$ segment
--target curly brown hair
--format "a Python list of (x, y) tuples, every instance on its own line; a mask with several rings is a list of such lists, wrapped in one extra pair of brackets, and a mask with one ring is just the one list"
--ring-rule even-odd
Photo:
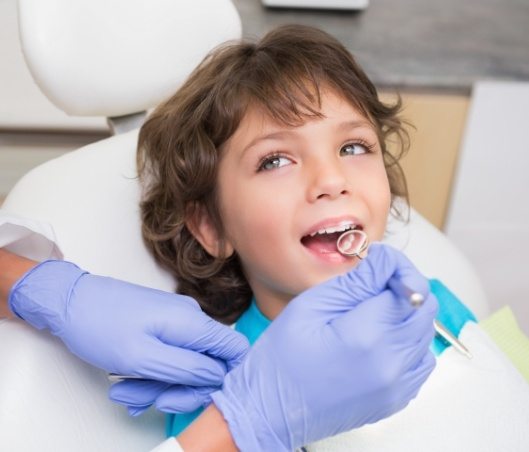
[[(223, 228), (219, 212), (216, 186), (218, 165), (223, 146), (236, 130), (250, 105), (261, 107), (274, 119), (288, 125), (300, 124), (309, 117), (319, 117), (321, 104), (320, 94), (323, 87), (329, 87), (341, 95), (370, 120), (377, 131), (383, 154), (393, 200), (398, 197), (408, 200), (407, 188), (399, 160), (407, 148), (408, 136), (398, 115), (401, 108), (400, 98), (395, 105), (386, 105), (379, 100), (375, 87), (346, 48), (332, 36), (315, 28), (298, 25), (289, 25), (276, 28), (257, 42), (243, 41), (226, 44), (212, 51), (194, 71), (173, 97), (156, 108), (142, 127), (139, 136), (137, 161), (139, 174), (144, 187), (141, 209), (143, 238), (156, 260), (174, 275), (178, 283), (177, 290), (196, 299), (207, 314), (224, 323), (232, 323), (248, 308), (252, 294), (237, 255), (214, 257), (207, 253), (185, 225), (196, 208), (204, 209), (222, 240)], [(397, 137), (397, 144), (390, 154), (386, 145), (391, 136)]]

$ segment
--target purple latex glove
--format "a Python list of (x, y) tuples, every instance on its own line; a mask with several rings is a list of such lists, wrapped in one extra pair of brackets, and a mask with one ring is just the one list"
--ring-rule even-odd
[[(435, 365), (435, 358), (428, 348), (435, 334), (433, 323), (437, 310), (437, 300), (429, 292), (428, 282), (400, 252), (383, 245), (371, 245), (368, 257), (350, 272), (307, 290), (294, 299), (256, 342), (243, 363), (226, 375), (222, 390), (211, 394), (213, 401), (223, 414), (238, 448), (243, 451), (290, 451), (305, 444), (382, 419), (404, 408), (416, 395)], [(389, 289), (390, 278), (400, 278), (411, 288), (426, 296), (425, 304), (417, 310)]]
[(208, 405), (211, 401), (210, 393), (220, 389), (220, 385), (212, 386), (191, 387), (151, 380), (126, 379), (115, 384), (110, 388), (109, 395), (111, 400), (127, 407), (128, 413), (132, 416), (137, 416), (141, 414), (152, 405), (155, 405), (158, 410), (168, 413), (187, 413), (192, 412), (201, 407)]
[[(111, 373), (137, 376), (158, 381), (144, 381), (134, 386), (135, 396), (140, 400), (151, 400), (150, 385), (158, 385), (157, 397), (161, 396), (166, 388), (173, 397), (177, 383), (184, 412), (194, 409), (186, 403), (203, 404), (211, 391), (222, 384), (226, 372), (241, 362), (248, 349), (246, 337), (215, 321), (202, 312), (198, 304), (191, 298), (144, 287), (111, 278), (92, 275), (71, 263), (63, 261), (45, 261), (26, 273), (10, 291), (9, 306), (14, 313), (38, 329), (48, 329), (62, 340), (69, 349), (80, 358)], [(150, 403), (131, 408), (137, 412), (146, 408)]]

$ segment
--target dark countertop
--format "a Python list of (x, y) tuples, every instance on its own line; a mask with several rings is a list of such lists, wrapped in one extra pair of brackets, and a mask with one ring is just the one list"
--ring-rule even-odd
[(452, 91), (468, 93), (474, 81), (486, 79), (529, 81), (529, 0), (371, 0), (368, 8), (361, 12), (344, 12), (324, 10), (270, 9), (263, 6), (259, 0), (233, 0), (242, 18), (244, 36), (259, 37), (275, 26), (286, 23), (301, 23), (320, 27), (340, 39), (354, 55), (377, 86)]

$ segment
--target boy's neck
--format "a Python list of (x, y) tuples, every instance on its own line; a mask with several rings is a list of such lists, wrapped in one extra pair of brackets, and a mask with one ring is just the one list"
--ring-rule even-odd
[(254, 294), (255, 298), (256, 304), (259, 310), (266, 318), (270, 320), (274, 320), (282, 311), (293, 297), (283, 300), (276, 297)]

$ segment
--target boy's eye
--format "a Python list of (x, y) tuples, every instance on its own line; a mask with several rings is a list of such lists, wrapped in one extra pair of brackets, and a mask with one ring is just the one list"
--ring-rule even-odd
[(292, 163), (291, 159), (278, 155), (273, 155), (275, 156), (270, 156), (263, 159), (260, 163), (258, 167), (258, 171), (267, 171), (282, 167)]
[(345, 145), (340, 149), (340, 155), (344, 156), (353, 155), (357, 155), (364, 154), (369, 152), (368, 146), (361, 143), (349, 143)]

